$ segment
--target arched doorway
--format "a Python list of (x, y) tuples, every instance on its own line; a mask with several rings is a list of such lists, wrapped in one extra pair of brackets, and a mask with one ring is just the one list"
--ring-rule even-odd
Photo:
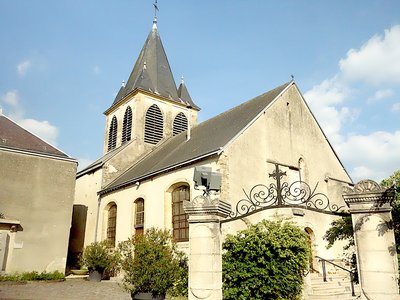
[(309, 227), (305, 227), (304, 229), (308, 236), (311, 250), (310, 265), (310, 272), (317, 272), (318, 270), (318, 263), (316, 257), (317, 254), (315, 250), (315, 235), (313, 230)]

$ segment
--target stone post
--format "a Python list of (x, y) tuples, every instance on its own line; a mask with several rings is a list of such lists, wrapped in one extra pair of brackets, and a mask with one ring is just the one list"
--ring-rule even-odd
[(369, 180), (363, 180), (356, 184), (354, 189), (349, 189), (344, 193), (343, 197), (348, 206), (352, 217), (359, 275), (359, 280), (362, 294), (360, 299), (377, 300), (385, 300), (400, 299), (398, 287), (398, 265), (394, 235), (392, 226), (391, 209), (390, 203), (394, 198), (394, 189), (383, 189), (380, 185), (373, 181)]
[(192, 201), (184, 203), (184, 210), (189, 216), (189, 292), (189, 300), (205, 299), (214, 300), (222, 300), (222, 258), (221, 231), (220, 220), (227, 217), (231, 211), (230, 204), (220, 200), (215, 195), (213, 200), (211, 195), (205, 196), (197, 196)]

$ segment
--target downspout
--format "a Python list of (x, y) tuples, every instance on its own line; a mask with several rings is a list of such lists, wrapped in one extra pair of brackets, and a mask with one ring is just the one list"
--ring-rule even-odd
[(189, 141), (191, 137), (191, 109), (190, 111), (191, 107), (192, 106), (187, 106), (188, 114), (189, 118), (188, 119), (188, 127), (186, 136), (186, 140)]
[(97, 242), (98, 227), (99, 223), (100, 210), (101, 200), (101, 195), (99, 195), (98, 198), (97, 214), (96, 219), (95, 234), (94, 238), (94, 242)]

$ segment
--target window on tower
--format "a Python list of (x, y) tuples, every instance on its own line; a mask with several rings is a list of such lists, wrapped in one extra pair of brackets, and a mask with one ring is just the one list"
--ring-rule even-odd
[(115, 116), (113, 116), (109, 129), (108, 144), (108, 151), (109, 151), (116, 148), (117, 134), (117, 129), (118, 125), (117, 124), (117, 120)]
[(132, 122), (132, 111), (130, 107), (131, 106), (128, 106), (125, 112), (123, 121), (122, 140), (122, 144), (131, 140)]
[(157, 144), (163, 137), (163, 117), (161, 111), (158, 106), (154, 104), (147, 111), (145, 117), (144, 141), (145, 142), (151, 144)]
[(173, 124), (173, 135), (176, 135), (188, 129), (188, 121), (185, 115), (181, 112), (175, 117)]

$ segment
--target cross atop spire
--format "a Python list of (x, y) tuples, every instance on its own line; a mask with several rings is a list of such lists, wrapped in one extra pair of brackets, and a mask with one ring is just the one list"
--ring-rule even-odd
[(153, 2), (154, 10), (154, 19), (156, 22), (157, 18), (157, 11), (159, 11), (158, 6), (157, 0), (155, 0), (154, 4)]

